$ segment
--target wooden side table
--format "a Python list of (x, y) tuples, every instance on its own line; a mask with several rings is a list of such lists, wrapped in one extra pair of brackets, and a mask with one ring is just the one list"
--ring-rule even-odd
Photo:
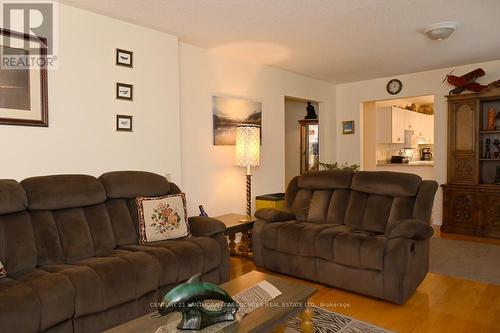
[[(229, 239), (229, 250), (231, 255), (239, 255), (247, 257), (252, 257), (252, 247), (251, 238), (253, 225), (255, 220), (243, 221), (247, 218), (245, 215), (233, 214), (225, 214), (227, 215), (218, 216), (214, 218), (219, 220), (225, 224), (227, 229), (225, 233)], [(236, 246), (235, 239), (236, 233), (242, 233), (241, 243)]]

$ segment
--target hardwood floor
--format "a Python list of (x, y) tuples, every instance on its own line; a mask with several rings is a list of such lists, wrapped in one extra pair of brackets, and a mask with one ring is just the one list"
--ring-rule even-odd
[[(500, 286), (491, 285), (430, 273), (414, 295), (403, 305), (397, 305), (383, 301), (373, 299), (356, 294), (285, 276), (267, 271), (260, 270), (267, 273), (295, 280), (299, 283), (314, 285), (319, 291), (310, 299), (314, 305), (389, 329), (400, 333), (415, 332), (454, 332), (473, 333), (500, 332)], [(239, 257), (231, 257), (231, 279), (256, 269), (251, 259)]]

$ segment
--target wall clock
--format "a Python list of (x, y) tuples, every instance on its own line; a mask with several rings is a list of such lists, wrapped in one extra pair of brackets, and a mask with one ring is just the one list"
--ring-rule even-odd
[(386, 89), (388, 93), (394, 95), (399, 93), (402, 89), (402, 83), (400, 80), (396, 79), (391, 79), (387, 84)]

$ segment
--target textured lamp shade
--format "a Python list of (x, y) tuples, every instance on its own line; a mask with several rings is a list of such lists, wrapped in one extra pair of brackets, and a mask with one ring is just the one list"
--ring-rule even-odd
[(260, 126), (256, 125), (248, 125), (246, 124), (237, 126), (236, 135), (236, 144), (235, 165), (248, 168), (253, 167), (259, 166), (260, 154)]

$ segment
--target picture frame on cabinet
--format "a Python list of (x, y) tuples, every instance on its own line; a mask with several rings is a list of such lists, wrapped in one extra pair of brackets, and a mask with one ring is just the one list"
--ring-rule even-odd
[(116, 99), (124, 100), (133, 101), (133, 85), (131, 84), (122, 83), (118, 82), (117, 84), (116, 82)]
[(355, 134), (355, 121), (353, 120), (349, 121), (342, 121), (342, 134), (345, 135)]
[(116, 131), (123, 131), (132, 132), (133, 130), (133, 116), (125, 115), (116, 115)]
[(133, 52), (117, 48), (116, 51), (116, 65), (126, 67), (133, 68)]

